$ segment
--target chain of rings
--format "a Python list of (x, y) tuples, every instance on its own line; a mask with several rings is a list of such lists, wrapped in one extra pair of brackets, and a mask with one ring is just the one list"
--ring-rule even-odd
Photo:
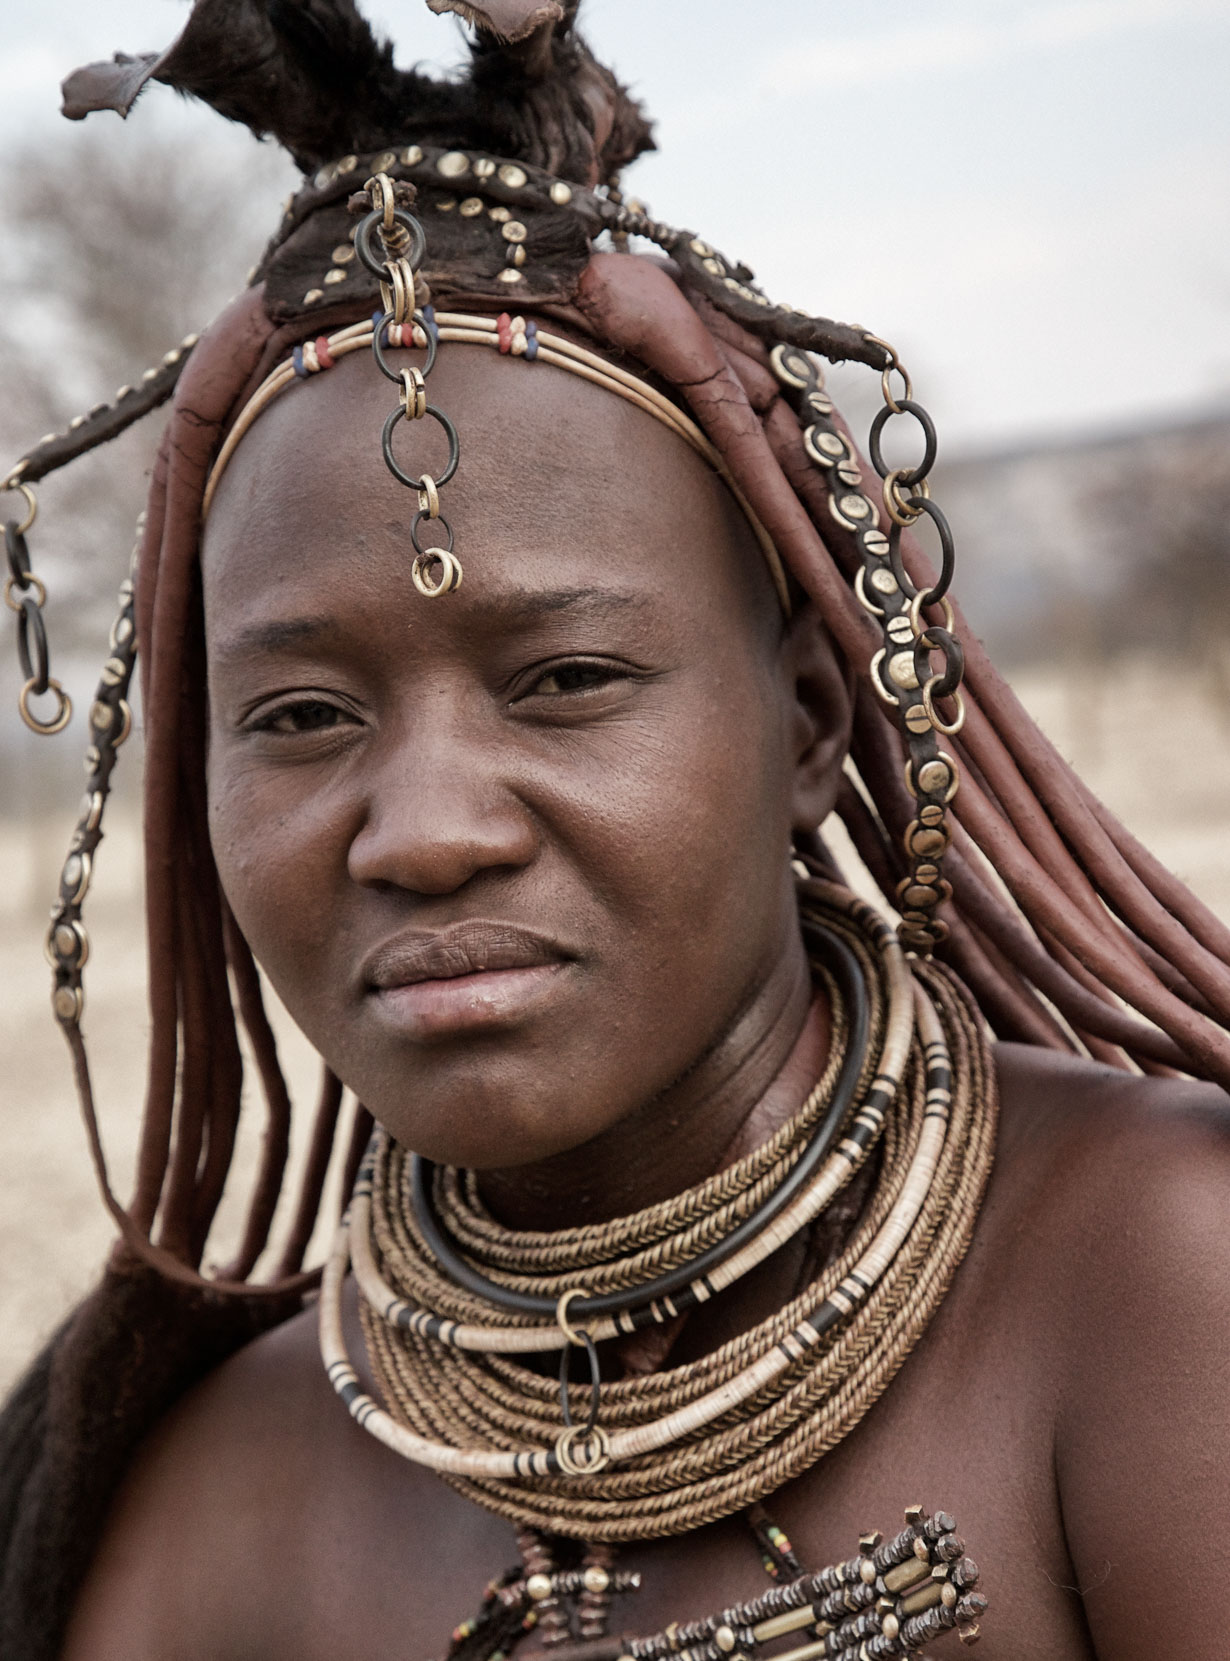
[[(5, 603), (17, 616), (17, 648), (24, 681), (18, 696), (19, 711), (26, 726), (39, 735), (51, 736), (63, 730), (71, 719), (72, 701), (59, 682), (50, 672), (49, 650), (43, 614), (47, 594), (44, 582), (32, 572), (26, 536), (37, 516), (37, 501), (32, 487), (13, 474), (5, 483), (4, 488), (22, 494), (27, 509), (23, 519), (4, 522), (4, 539), (8, 571), (3, 590)], [(55, 700), (54, 712), (43, 718), (32, 708), (32, 700), (49, 693)]]
[[(870, 425), (869, 454), (883, 485), (883, 504), (893, 526), (889, 534), (889, 562), (900, 587), (909, 597), (908, 617), (914, 640), (915, 662), (923, 704), (935, 730), (943, 736), (955, 736), (964, 724), (965, 712), (960, 690), (965, 658), (953, 631), (953, 609), (947, 597), (954, 573), (955, 555), (952, 533), (945, 515), (931, 499), (929, 476), (937, 456), (937, 433), (928, 412), (913, 399), (911, 379), (889, 344), (869, 335), (867, 341), (882, 346), (889, 357), (880, 377), (884, 404)], [(941, 573), (932, 587), (919, 591), (906, 573), (900, 551), (901, 533), (924, 517), (929, 519), (939, 537)], [(881, 441), (885, 426), (894, 415), (912, 416), (922, 430), (924, 457), (912, 468), (889, 469), (882, 454)], [(944, 623), (925, 623), (922, 611), (939, 605)], [(951, 700), (954, 713), (947, 719), (933, 708), (936, 699)], [(892, 374), (900, 375), (904, 389), (900, 399), (893, 397)], [(942, 653), (943, 670), (931, 673), (931, 653)], [(868, 601), (864, 590), (858, 597), (874, 616), (880, 609)]]
[[(942, 875), (942, 859), (952, 840), (947, 812), (959, 786), (959, 766), (941, 742), (960, 732), (966, 712), (959, 692), (965, 663), (948, 594), (954, 571), (954, 544), (948, 521), (930, 496), (928, 477), (937, 456), (936, 430), (928, 414), (913, 398), (911, 382), (892, 347), (869, 334), (864, 339), (885, 353), (881, 382), (885, 404), (872, 421), (869, 444), (872, 464), (883, 483), (883, 505), (892, 528), (884, 535), (875, 505), (863, 489), (862, 467), (845, 431), (839, 426), (816, 359), (800, 349), (782, 343), (771, 351), (771, 365), (801, 418), (806, 454), (825, 479), (831, 517), (852, 544), (860, 560), (854, 583), (856, 597), (882, 630), (883, 644), (871, 660), (871, 681), (876, 694), (900, 716), (907, 749), (905, 784), (919, 806), (903, 837), (909, 872), (897, 886), (902, 946), (926, 956), (949, 932), (937, 912), (952, 890)], [(926, 517), (940, 539), (940, 572), (932, 586), (920, 590), (906, 571), (901, 549), (902, 532)], [(912, 417), (921, 429), (925, 452), (916, 467), (889, 469), (882, 453), (882, 438), (888, 420), (897, 415)], [(894, 395), (892, 374), (901, 376), (902, 394)], [(923, 616), (938, 607), (940, 623)]]
[(137, 648), (133, 576), (144, 525), (145, 514), (140, 515), (129, 575), (119, 587), (119, 610), (110, 633), (109, 650), (89, 712), (90, 741), (85, 754), (86, 791), (61, 875), (44, 950), (54, 973), (52, 1004), (56, 1018), (65, 1028), (79, 1025), (84, 1009), (83, 969), (89, 955), (89, 939), (82, 920), (82, 908), (91, 883), (94, 856), (103, 836), (102, 819), (119, 750), (132, 730), (132, 711), (127, 696), (135, 665)]
[[(385, 313), (373, 331), (372, 352), (381, 374), (400, 387), (400, 400), (385, 422), (382, 433), (382, 453), (388, 469), (400, 483), (417, 493), (418, 509), (412, 524), (411, 539), (415, 552), (411, 573), (416, 590), (429, 599), (458, 589), (462, 581), (462, 566), (454, 551), (453, 531), (440, 510), (439, 491), (453, 479), (459, 462), (459, 441), (454, 425), (443, 412), (427, 400), (426, 380), (435, 365), (439, 338), (429, 309), (416, 309), (416, 276), (425, 252), (425, 236), (420, 222), (396, 202), (394, 183), (385, 172), (377, 172), (364, 186), (373, 205), (356, 229), (354, 243), (358, 259), (378, 280)], [(448, 442), (448, 459), (439, 476), (409, 474), (394, 455), (393, 438), (401, 422), (419, 420), (429, 416), (442, 427)], [(423, 334), (427, 357), (422, 368), (393, 369), (385, 357), (390, 325)], [(431, 526), (443, 540), (424, 547), (423, 525)]]

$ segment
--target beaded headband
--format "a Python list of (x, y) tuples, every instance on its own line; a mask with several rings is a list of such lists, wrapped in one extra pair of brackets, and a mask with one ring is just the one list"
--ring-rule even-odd
[[(401, 405), (386, 422), (384, 455), (396, 477), (418, 493), (421, 519), (439, 520), (438, 487), (452, 475), (449, 470), (439, 478), (407, 475), (391, 456), (391, 437), (400, 416), (412, 420), (431, 413), (444, 424), (448, 420), (427, 403), (421, 376), (414, 368), (391, 375), (382, 354), (389, 348), (427, 350), (430, 362), (440, 341), (483, 345), (530, 363), (545, 362), (587, 379), (648, 412), (684, 440), (720, 477), (745, 516), (763, 554), (784, 613), (789, 617), (791, 608), (785, 573), (777, 549), (714, 445), (691, 418), (653, 386), (564, 337), (540, 330), (534, 320), (502, 313), (496, 319), (464, 313), (439, 313), (426, 305), (410, 323), (389, 322), (385, 313), (295, 347), (291, 358), (273, 370), (248, 401), (229, 432), (206, 484), (201, 515), (208, 515), (217, 486), (238, 445), (262, 411), (298, 379), (306, 379), (330, 368), (343, 356), (369, 346), (379, 350), (382, 371), (403, 384)], [(432, 597), (459, 588), (463, 575), (448, 532), (448, 547), (421, 547), (418, 521), (411, 533), (416, 552), (410, 575), (420, 593)]]

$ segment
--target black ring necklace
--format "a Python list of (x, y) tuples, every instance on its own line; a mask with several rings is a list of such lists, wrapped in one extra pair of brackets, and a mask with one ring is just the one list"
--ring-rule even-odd
[[(811, 1180), (830, 1150), (848, 1114), (862, 1072), (869, 1034), (869, 1009), (866, 988), (857, 959), (843, 941), (829, 930), (813, 924), (809, 929), (821, 943), (848, 1012), (848, 1043), (828, 1110), (815, 1129), (802, 1155), (781, 1183), (751, 1215), (694, 1258), (638, 1286), (570, 1301), (568, 1316), (571, 1322), (591, 1321), (610, 1316), (624, 1316), (621, 1327), (635, 1329), (656, 1319), (650, 1305), (668, 1296), (682, 1309), (697, 1300), (679, 1294), (723, 1263), (772, 1222)], [(490, 1279), (465, 1258), (440, 1221), (432, 1196), (435, 1163), (419, 1155), (410, 1155), (410, 1196), (415, 1222), (426, 1245), (440, 1267), (454, 1283), (507, 1313), (556, 1321), (557, 1299), (518, 1291)]]

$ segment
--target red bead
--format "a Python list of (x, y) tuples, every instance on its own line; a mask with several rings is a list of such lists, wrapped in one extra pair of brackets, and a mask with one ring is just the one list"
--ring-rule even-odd
[(327, 369), (333, 367), (335, 361), (330, 350), (327, 338), (322, 335), (316, 339), (315, 344), (317, 359), (322, 369)]

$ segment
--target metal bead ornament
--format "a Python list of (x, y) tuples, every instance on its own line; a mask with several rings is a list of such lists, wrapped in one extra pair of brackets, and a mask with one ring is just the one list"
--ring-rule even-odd
[[(43, 616), (46, 594), (45, 584), (32, 572), (26, 537), (37, 515), (37, 504), (33, 489), (15, 474), (7, 480), (5, 488), (21, 493), (27, 509), (22, 520), (6, 520), (3, 530), (8, 573), (3, 588), (5, 604), (17, 615), (17, 650), (24, 680), (18, 698), (19, 711), (28, 729), (47, 737), (62, 731), (71, 718), (72, 702), (59, 681), (50, 674), (49, 650)], [(32, 706), (32, 700), (49, 693), (56, 701), (54, 712), (43, 718)]]
[(905, 1513), (905, 1528), (888, 1540), (877, 1530), (861, 1535), (858, 1556), (806, 1573), (783, 1534), (757, 1507), (745, 1514), (756, 1538), (775, 1536), (774, 1557), (789, 1566), (782, 1578), (766, 1555), (765, 1567), (778, 1583), (764, 1594), (646, 1636), (608, 1634), (610, 1596), (637, 1592), (641, 1575), (615, 1568), (612, 1549), (587, 1542), (577, 1567), (560, 1568), (555, 1555), (556, 1542), (534, 1529), (517, 1530), (522, 1564), (489, 1584), (480, 1610), (454, 1628), (445, 1661), (507, 1661), (530, 1630), (545, 1650), (584, 1643), (589, 1661), (789, 1661), (885, 1661), (916, 1654), (954, 1630), (963, 1645), (976, 1643), (988, 1601), (976, 1588), (980, 1573), (948, 1513), (911, 1505)]
[(109, 650), (89, 712), (90, 738), (85, 757), (86, 790), (60, 881), (46, 942), (46, 956), (54, 972), (52, 1004), (56, 1018), (66, 1030), (79, 1027), (84, 1009), (83, 969), (89, 955), (89, 938), (81, 915), (93, 873), (93, 862), (103, 835), (103, 815), (119, 750), (132, 730), (132, 711), (127, 697), (135, 665), (137, 645), (133, 579), (144, 519), (143, 514), (137, 525), (137, 545), (133, 551), (130, 574), (120, 587), (118, 614), (110, 634)]
[[(858, 455), (838, 423), (818, 365), (809, 352), (779, 343), (769, 355), (773, 371), (790, 398), (802, 424), (805, 451), (825, 482), (833, 523), (859, 558), (853, 589), (861, 605), (881, 627), (883, 643), (869, 666), (873, 690), (901, 719), (908, 758), (905, 783), (919, 806), (903, 837), (909, 872), (898, 885), (899, 937), (904, 948), (925, 957), (945, 939), (949, 928), (937, 912), (952, 890), (941, 874), (943, 856), (952, 841), (947, 811), (959, 787), (958, 765), (941, 743), (961, 730), (965, 712), (960, 693), (965, 657), (953, 630), (954, 617), (948, 593), (954, 570), (954, 541), (946, 517), (931, 499), (928, 478), (938, 453), (935, 428), (926, 410), (913, 400), (911, 383), (892, 346), (868, 334), (863, 344), (882, 353), (883, 406), (872, 422), (868, 446), (873, 468), (883, 481), (883, 509), (890, 526), (885, 534), (873, 500), (865, 493)], [(925, 517), (931, 521), (940, 541), (941, 567), (935, 584), (919, 589), (904, 566), (901, 533)], [(882, 452), (883, 430), (893, 416), (911, 416), (922, 431), (923, 457), (913, 468), (889, 469)], [(942, 623), (929, 623), (922, 612), (939, 607)], [(892, 374), (902, 377), (903, 395), (893, 394)], [(942, 655), (942, 668), (932, 669), (933, 653)], [(937, 705), (951, 701), (952, 715), (946, 716)]]
[[(379, 280), (384, 313), (373, 319), (372, 350), (379, 371), (399, 388), (400, 400), (384, 423), (381, 444), (385, 463), (398, 482), (417, 493), (419, 507), (410, 529), (414, 555), (410, 576), (420, 594), (431, 599), (457, 590), (462, 583), (462, 566), (455, 553), (452, 528), (440, 512), (439, 491), (454, 478), (460, 458), (458, 435), (450, 419), (427, 399), (426, 381), (435, 364), (439, 336), (431, 306), (415, 306), (423, 285), (417, 275), (427, 243), (421, 224), (400, 203), (413, 199), (413, 187), (395, 183), (381, 171), (368, 180), (365, 191), (373, 207), (356, 228), (354, 244), (359, 261)], [(403, 421), (412, 422), (429, 416), (442, 427), (449, 445), (448, 460), (438, 477), (407, 472), (394, 454), (394, 437)], [(385, 357), (386, 348), (416, 344), (416, 337), (425, 342), (427, 357), (422, 368), (395, 370)], [(434, 535), (435, 540), (424, 542), (424, 535)]]

